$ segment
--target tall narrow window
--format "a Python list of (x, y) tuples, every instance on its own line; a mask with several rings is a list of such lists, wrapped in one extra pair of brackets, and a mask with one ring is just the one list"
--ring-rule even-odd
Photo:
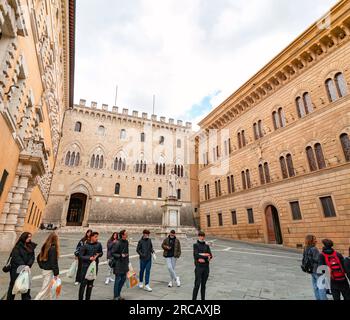
[(126, 130), (125, 129), (121, 129), (120, 134), (120, 138), (121, 140), (125, 140), (126, 138)]
[(305, 110), (303, 102), (301, 97), (300, 97), (296, 98), (296, 100), (297, 110), (299, 118), (301, 118), (305, 116)]
[(306, 91), (303, 95), (303, 99), (305, 108), (306, 114), (311, 113), (313, 110), (312, 102), (310, 94), (307, 92)]
[(158, 197), (159, 199), (162, 198), (162, 189), (160, 186), (158, 189)]
[(282, 175), (283, 179), (287, 179), (288, 178), (288, 174), (286, 162), (284, 157), (282, 155), (280, 158), (280, 163)]
[(292, 210), (292, 216), (293, 220), (301, 220), (302, 218), (301, 212), (300, 210), (300, 206), (298, 201), (292, 201), (294, 202), (290, 202), (291, 212)]
[(347, 162), (350, 162), (350, 142), (349, 135), (345, 133), (344, 133), (340, 136), (340, 140), (342, 145), (344, 155)]
[(332, 102), (337, 100), (337, 93), (335, 85), (333, 79), (330, 79), (330, 78), (325, 81), (327, 82), (325, 82), (328, 95), (329, 101)]
[(142, 195), (142, 187), (140, 184), (137, 188), (137, 197), (141, 197)]
[(278, 110), (278, 114), (280, 122), (280, 126), (283, 127), (287, 126), (286, 125), (286, 121), (285, 114), (282, 107), (281, 106)]
[(73, 166), (74, 166), (75, 162), (75, 153), (74, 151), (71, 155), (70, 164), (68, 165)]
[(232, 210), (231, 213), (232, 223), (233, 225), (237, 225), (237, 215), (236, 210)]
[(265, 184), (265, 180), (263, 166), (261, 163), (259, 166), (259, 173), (260, 181), (261, 185), (264, 185)]
[(177, 139), (177, 148), (181, 148), (181, 139)]
[(329, 217), (335, 217), (336, 215), (335, 209), (334, 206), (332, 199), (332, 197), (328, 196), (324, 197), (322, 197), (320, 198), (321, 202), (323, 208), (324, 216), (328, 218)]
[(262, 120), (259, 120), (258, 123), (258, 130), (259, 136), (261, 139), (264, 135), (263, 131)]
[(229, 175), (227, 178), (227, 188), (229, 195), (231, 192), (231, 183)]
[(306, 152), (309, 165), (310, 171), (315, 171), (317, 170), (317, 166), (313, 150), (311, 146), (309, 146), (306, 148)]
[(274, 128), (276, 131), (279, 127), (279, 119), (278, 115), (276, 111), (275, 110), (272, 114), (272, 116)]
[(249, 224), (254, 224), (254, 218), (253, 209), (249, 208), (251, 209), (247, 209), (248, 219)]
[(208, 200), (207, 195), (207, 185), (204, 185), (204, 199), (207, 200)]
[(265, 179), (266, 183), (270, 183), (271, 179), (270, 180), (270, 175), (269, 166), (267, 162), (265, 162), (264, 165), (264, 169)]
[(218, 224), (219, 226), (223, 226), (223, 220), (222, 213), (218, 213)]
[(243, 147), (246, 146), (245, 132), (243, 129), (241, 135), (242, 141), (242, 145)]
[(232, 193), (235, 192), (234, 177), (235, 176), (231, 175), (231, 191)]
[(101, 155), (99, 164), (99, 168), (102, 169), (103, 167), (104, 161), (103, 163), (104, 160), (103, 155)]
[(78, 166), (79, 166), (80, 160), (80, 153), (78, 152), (75, 159), (75, 164), (73, 165)]
[(326, 165), (322, 149), (321, 144), (317, 143), (314, 147), (316, 156), (316, 158), (319, 170), (320, 169), (322, 169), (326, 167)]
[(248, 168), (246, 171), (246, 175), (247, 187), (248, 189), (251, 188), (250, 172)]
[(229, 137), (228, 142), (229, 154), (231, 154), (232, 153), (231, 140)]
[(293, 177), (295, 176), (295, 172), (293, 163), (291, 154), (287, 154), (286, 159), (288, 171), (289, 177)]
[(145, 133), (141, 133), (140, 136), (140, 138), (141, 142), (145, 142)]
[(242, 182), (242, 186), (245, 191), (247, 188), (245, 173), (243, 170), (241, 173)]
[(207, 227), (211, 227), (211, 219), (210, 215), (207, 215)]
[(69, 150), (67, 154), (66, 153), (65, 164), (67, 166), (69, 166), (70, 162), (70, 156), (71, 154)]
[(217, 198), (218, 196), (218, 183), (219, 182), (215, 181), (215, 192)]
[(90, 165), (91, 168), (94, 168), (95, 160), (95, 155), (92, 155)]
[(101, 125), (101, 126), (98, 127), (98, 134), (102, 136), (103, 135), (105, 134), (105, 127)]
[(208, 183), (207, 187), (208, 197), (208, 201), (210, 198), (210, 186)]
[(75, 132), (81, 132), (82, 125), (81, 122), (76, 122), (75, 125)]
[(259, 138), (258, 126), (257, 123), (254, 123), (253, 127), (254, 135), (255, 140), (258, 140)]
[(115, 195), (119, 195), (120, 193), (120, 185), (121, 184), (117, 183), (115, 185)]
[(238, 144), (239, 148), (242, 148), (241, 135), (240, 131), (237, 135)]
[(335, 76), (335, 81), (339, 97), (345, 97), (343, 96), (347, 95), (347, 86), (343, 73), (337, 73)]
[(7, 170), (3, 170), (2, 176), (0, 182), (0, 196), (2, 195), (4, 188), (4, 187), (6, 183), (7, 178), (9, 174)]
[(181, 189), (177, 189), (177, 199), (180, 200), (181, 200)]
[(165, 140), (164, 136), (160, 136), (159, 143), (160, 145), (164, 145)]

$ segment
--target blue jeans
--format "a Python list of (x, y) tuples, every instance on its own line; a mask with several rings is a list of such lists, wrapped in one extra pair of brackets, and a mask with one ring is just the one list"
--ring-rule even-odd
[(143, 282), (144, 274), (145, 269), (146, 271), (145, 280), (145, 284), (148, 285), (149, 285), (150, 277), (150, 273), (152, 262), (152, 258), (148, 259), (150, 260), (141, 260), (140, 258), (140, 270), (139, 281), (142, 282)]
[(126, 280), (126, 273), (118, 273), (120, 274), (116, 274), (115, 278), (114, 289), (114, 298), (120, 298), (121, 291), (124, 284)]
[(328, 300), (326, 292), (326, 289), (319, 289), (317, 285), (317, 281), (319, 277), (320, 276), (316, 273), (313, 273), (312, 276), (312, 283), (315, 296), (316, 300)]

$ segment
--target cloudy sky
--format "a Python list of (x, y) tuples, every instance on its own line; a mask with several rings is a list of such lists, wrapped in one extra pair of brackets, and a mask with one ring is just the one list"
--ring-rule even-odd
[(116, 86), (118, 85), (118, 106), (151, 114), (153, 95), (156, 94), (155, 114), (196, 123), (231, 94), (313, 23), (320, 19), (338, 0), (163, 0), (77, 0), (76, 64), (75, 83), (75, 102), (78, 103), (80, 98), (86, 99), (88, 104), (92, 101), (109, 104), (110, 108), (114, 105)]

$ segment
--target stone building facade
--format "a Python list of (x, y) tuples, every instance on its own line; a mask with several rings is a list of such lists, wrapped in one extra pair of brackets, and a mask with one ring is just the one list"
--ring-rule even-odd
[(201, 228), (211, 235), (250, 241), (281, 244), (291, 247), (303, 247), (305, 234), (315, 234), (319, 239), (331, 238), (342, 252), (346, 254), (350, 244), (350, 63), (350, 1), (340, 1), (323, 20), (314, 24), (238, 90), (200, 122), (201, 131), (197, 138), (199, 158), (200, 214)]
[(192, 170), (193, 154), (191, 139), (193, 134), (191, 123), (183, 123), (180, 119), (175, 123), (174, 119), (157, 118), (157, 115), (140, 114), (136, 111), (129, 113), (128, 109), (119, 110), (117, 106), (109, 110), (107, 104), (100, 107), (94, 101), (88, 107), (85, 100), (80, 100), (79, 105), (75, 105), (73, 109), (66, 111), (63, 127), (63, 134), (60, 145), (48, 204), (46, 208), (44, 222), (51, 223), (62, 226), (86, 226), (95, 224), (106, 225), (162, 225), (162, 206), (167, 195), (167, 185), (168, 175), (173, 168), (179, 179), (177, 189), (179, 200), (182, 204), (181, 213), (181, 226), (193, 226), (198, 204), (192, 193), (198, 193), (198, 185), (196, 172)]
[(48, 197), (54, 162), (57, 155), (64, 111), (73, 100), (74, 29), (75, 2), (71, 0), (36, 0), (32, 1), (16, 0), (0, 0), (0, 7), (0, 162), (0, 250), (6, 249), (13, 244), (18, 234), (24, 230), (33, 231), (39, 226)]

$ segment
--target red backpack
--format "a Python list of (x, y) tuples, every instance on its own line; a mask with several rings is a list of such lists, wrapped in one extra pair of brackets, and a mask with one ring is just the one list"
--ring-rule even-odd
[(325, 259), (326, 264), (329, 268), (330, 269), (331, 279), (335, 281), (342, 281), (346, 280), (346, 275), (336, 251), (335, 250), (332, 254), (328, 254), (322, 253)]

